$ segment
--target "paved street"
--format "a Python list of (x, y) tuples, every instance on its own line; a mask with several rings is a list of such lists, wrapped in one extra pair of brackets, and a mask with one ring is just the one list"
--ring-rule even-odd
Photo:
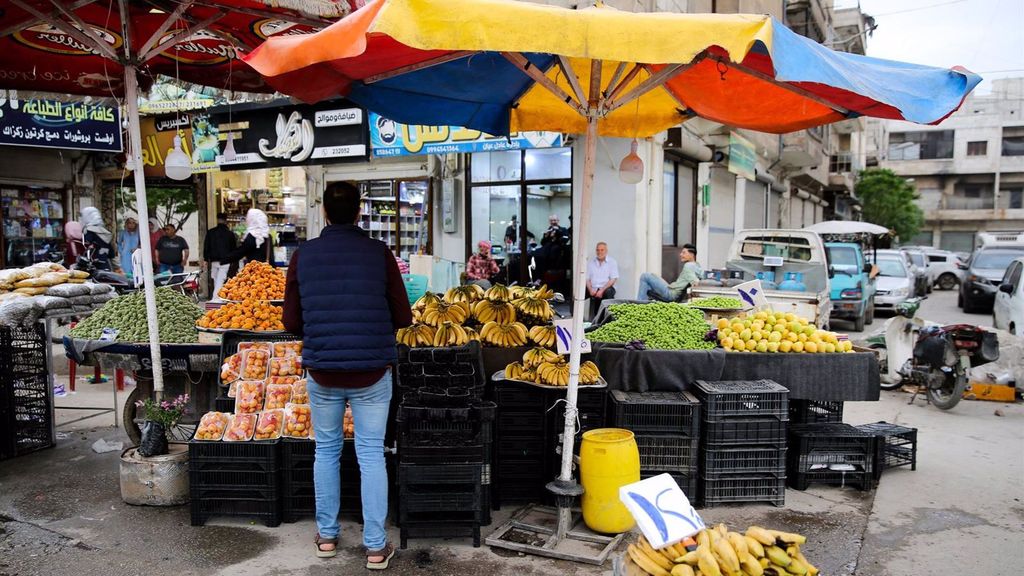
[[(759, 524), (808, 534), (805, 554), (828, 575), (899, 576), (954, 573), (1004, 576), (1016, 574), (1024, 553), (1024, 405), (966, 401), (947, 413), (926, 405), (921, 398), (907, 406), (908, 394), (883, 391), (881, 401), (846, 403), (845, 422), (857, 424), (882, 420), (919, 428), (918, 470), (899, 469), (886, 472), (877, 490), (863, 493), (851, 488), (813, 486), (805, 492), (787, 490), (785, 508), (757, 505), (715, 508), (701, 511), (706, 520), (740, 526)], [(126, 506), (119, 498), (117, 453), (96, 454), (88, 448), (96, 439), (125, 439), (122, 432), (110, 427), (110, 415), (60, 429), (69, 435), (54, 449), (0, 464), (0, 576), (66, 576), (158, 574), (191, 575), (283, 575), (364, 574), (355, 521), (344, 524), (340, 557), (325, 561), (311, 558), (314, 524), (310, 519), (272, 529), (238, 520), (216, 520), (199, 529), (190, 526), (187, 506), (168, 509)], [(427, 540), (411, 540), (409, 549), (401, 552), (392, 573), (433, 575), (518, 574), (611, 574), (610, 565), (600, 568), (522, 556), (467, 545), (465, 541)], [(987, 315), (964, 315), (955, 309), (955, 292), (935, 292), (921, 310), (926, 318), (944, 322), (963, 320), (986, 323)], [(78, 394), (58, 402), (98, 405), (112, 401), (109, 386), (81, 385)], [(500, 525), (514, 510), (499, 511), (485, 534)], [(62, 411), (63, 420), (82, 415)], [(879, 329), (883, 319), (870, 328)]]

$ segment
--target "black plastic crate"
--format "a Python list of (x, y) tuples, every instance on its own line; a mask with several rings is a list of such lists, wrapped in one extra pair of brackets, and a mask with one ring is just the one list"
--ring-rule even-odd
[(699, 434), (700, 418), (700, 402), (693, 394), (686, 392), (628, 392), (614, 389), (610, 394), (612, 421), (613, 426), (630, 430), (636, 433), (652, 432), (678, 434), (696, 438)]
[(770, 503), (776, 506), (783, 506), (785, 502), (786, 474), (736, 474), (713, 478), (701, 477), (701, 504), (706, 507), (712, 507), (720, 504), (761, 502)]
[(227, 396), (217, 396), (214, 401), (214, 409), (219, 412), (233, 413), (235, 408), (235, 399)]
[(483, 464), (491, 461), (493, 446), (491, 442), (453, 446), (419, 445), (400, 445), (398, 451), (398, 461), (403, 464)]
[(787, 450), (783, 443), (777, 446), (771, 445), (734, 447), (711, 449), (706, 449), (701, 452), (700, 463), (700, 473), (710, 478), (724, 474), (751, 473), (785, 473), (787, 464), (786, 456)]
[(735, 419), (703, 423), (701, 443), (709, 447), (717, 447), (747, 445), (761, 445), (766, 444), (777, 445), (786, 443), (788, 420), (769, 417), (765, 418)]
[(517, 411), (507, 410), (499, 408), (497, 419), (498, 436), (511, 435), (537, 435), (543, 437), (545, 424), (545, 414), (543, 410), (539, 409), (535, 411)]
[(281, 503), (277, 489), (258, 489), (248, 488), (199, 490), (194, 486), (190, 486), (190, 506), (192, 526), (202, 526), (212, 517), (243, 517), (259, 519), (268, 527), (275, 527), (281, 524)]
[(546, 444), (541, 436), (502, 436), (496, 443), (495, 451), (498, 459), (544, 459), (550, 452), (550, 447)]
[(280, 463), (279, 454), (279, 447), (280, 441), (246, 442), (210, 442), (191, 440), (189, 444), (189, 457), (190, 469), (203, 469), (196, 466), (204, 466), (208, 469), (248, 469), (269, 471), (278, 469)]
[(703, 404), (702, 409), (704, 421), (717, 421), (728, 418), (774, 417), (782, 419), (788, 418), (788, 389), (772, 380), (740, 381), (707, 381), (699, 380), (694, 382), (694, 392)]
[(805, 490), (812, 484), (824, 484), (841, 487), (846, 486), (855, 487), (862, 491), (870, 491), (874, 486), (874, 476), (872, 471), (846, 471), (822, 470), (818, 471), (791, 473), (788, 479), (789, 486), (797, 490)]
[(401, 521), (400, 532), (400, 549), (406, 549), (409, 538), (472, 538), (473, 546), (480, 547), (481, 541), (481, 527), (483, 523), (480, 513), (474, 512), (467, 513), (450, 513), (444, 515), (444, 520), (440, 521), (438, 515), (433, 513), (415, 514), (409, 514)]
[(201, 493), (211, 490), (238, 488), (271, 489), (277, 490), (280, 482), (278, 471), (272, 470), (263, 472), (250, 470), (234, 470), (196, 469), (190, 468), (189, 473), (190, 486)]
[(494, 394), (497, 403), (501, 410), (512, 410), (523, 409), (544, 411), (547, 407), (547, 398), (544, 390), (525, 384), (504, 380), (495, 383)]
[(444, 446), (485, 443), (493, 441), (492, 429), (496, 410), (495, 404), (491, 402), (483, 402), (476, 405), (457, 408), (447, 408), (401, 405), (398, 410), (397, 417), (399, 436), (399, 447), (408, 446)]
[[(671, 477), (675, 480), (677, 484), (683, 491), (692, 505), (696, 506), (700, 503), (699, 496), (699, 478), (696, 473), (688, 475), (673, 473), (669, 473)], [(641, 470), (641, 480), (662, 474), (664, 472), (652, 472)]]
[(792, 399), (789, 404), (789, 419), (792, 424), (822, 423), (843, 422), (843, 401), (836, 402)]
[[(282, 516), (282, 521), (286, 523), (292, 523), (307, 517), (314, 517), (316, 512), (315, 489), (312, 483), (297, 485), (293, 485), (287, 488), (282, 488), (281, 500)], [(341, 491), (339, 512), (361, 521), (361, 494), (359, 485), (347, 484), (343, 481)]]
[(863, 462), (864, 472), (872, 473), (876, 453), (877, 441), (872, 433), (860, 430), (850, 425), (841, 423), (825, 423), (797, 425), (791, 426), (789, 433), (789, 469), (791, 473), (797, 472), (804, 473), (822, 465), (856, 463)]
[(884, 422), (878, 422), (856, 426), (857, 429), (875, 435), (877, 444), (876, 449), (875, 476), (876, 481), (885, 469), (903, 466), (910, 466), (911, 470), (916, 470), (917, 440), (917, 429)]
[(408, 391), (427, 386), (443, 386), (447, 380), (449, 386), (478, 387), (482, 389), (487, 379), (484, 371), (480, 344), (474, 341), (465, 346), (436, 348), (412, 348), (402, 345), (397, 346), (398, 360), (397, 379), (399, 388)]
[(698, 440), (689, 436), (644, 434), (635, 436), (640, 458), (640, 467), (642, 471), (683, 473), (695, 471), (698, 463)]
[(505, 504), (535, 502), (543, 500), (546, 496), (546, 484), (554, 478), (547, 468), (548, 459), (522, 459), (512, 460), (500, 460), (495, 466), (495, 473), (492, 479), (493, 487), (493, 502), (496, 509)]

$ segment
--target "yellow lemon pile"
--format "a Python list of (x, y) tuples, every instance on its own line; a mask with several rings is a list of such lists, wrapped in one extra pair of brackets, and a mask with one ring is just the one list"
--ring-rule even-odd
[(852, 351), (852, 342), (847, 339), (841, 340), (836, 333), (818, 329), (805, 318), (798, 317), (792, 313), (785, 313), (763, 310), (736, 317), (719, 319), (717, 323), (719, 346), (728, 351), (744, 352), (797, 353), (835, 353)]

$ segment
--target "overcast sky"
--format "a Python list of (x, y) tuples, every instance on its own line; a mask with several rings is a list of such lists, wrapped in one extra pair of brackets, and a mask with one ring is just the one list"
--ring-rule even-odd
[[(868, 40), (867, 48), (869, 56), (943, 67), (960, 65), (980, 74), (986, 79), (1024, 76), (1024, 0), (859, 0), (863, 12), (876, 17), (877, 28)], [(858, 0), (836, 0), (836, 7), (857, 6)], [(978, 91), (988, 92), (991, 88), (990, 82), (983, 82)]]

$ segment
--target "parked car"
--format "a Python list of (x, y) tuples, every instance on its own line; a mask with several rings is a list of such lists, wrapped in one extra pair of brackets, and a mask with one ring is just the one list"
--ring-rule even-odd
[(1006, 330), (1013, 334), (1024, 333), (1017, 330), (1024, 330), (1024, 257), (1019, 257), (1014, 260), (1007, 269), (995, 295), (993, 310), (993, 324), (995, 328)]
[(923, 249), (928, 259), (927, 273), (930, 282), (943, 290), (953, 290), (963, 279), (963, 260), (954, 252), (932, 249)]
[(908, 265), (906, 259), (889, 251), (879, 251), (875, 264), (878, 268), (879, 272), (876, 278), (876, 290), (874, 300), (874, 306), (877, 311), (895, 312), (899, 305), (914, 297), (914, 281), (913, 272)]
[(886, 249), (874, 251), (880, 259), (882, 256), (898, 258), (903, 261), (906, 269), (912, 281), (912, 290), (911, 297), (926, 297), (928, 283), (927, 274), (924, 269), (920, 269), (915, 265), (911, 256), (907, 251), (899, 249)]
[(860, 332), (864, 330), (865, 324), (871, 324), (874, 319), (874, 306), (875, 280), (870, 276), (871, 265), (866, 262), (862, 246), (855, 242), (826, 242), (825, 247), (829, 269), (830, 286), (832, 305), (831, 318), (854, 321), (854, 330)]
[(1024, 256), (1024, 245), (1004, 244), (992, 244), (982, 246), (976, 250), (968, 262), (964, 280), (961, 284), (958, 300), (958, 306), (962, 308), (964, 312), (984, 312), (992, 309), (998, 288), (1010, 264), (1017, 258)]
[(919, 295), (924, 295), (932, 292), (933, 283), (928, 272), (928, 257), (922, 249), (905, 247), (907, 248), (900, 249), (910, 258), (915, 270), (916, 285), (921, 291)]

